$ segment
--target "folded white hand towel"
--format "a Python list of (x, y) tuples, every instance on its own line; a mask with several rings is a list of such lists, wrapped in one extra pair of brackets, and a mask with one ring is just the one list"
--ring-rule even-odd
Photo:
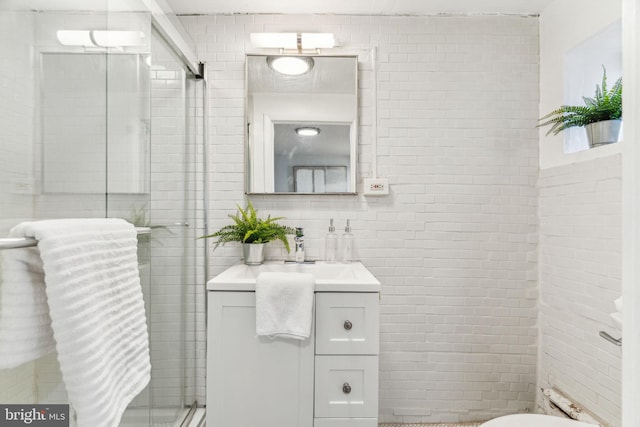
[(617, 311), (621, 313), (623, 312), (623, 305), (622, 296), (613, 301)]
[(623, 322), (623, 318), (621, 313), (619, 312), (612, 312), (614, 313), (610, 313), (610, 316), (614, 322), (614, 325), (621, 329), (622, 329)]
[[(5, 366), (21, 362), (10, 356), (14, 347), (21, 347), (22, 362), (32, 359), (51, 350), (51, 334), (55, 339), (60, 366), (70, 402), (76, 414), (78, 426), (105, 427), (117, 427), (127, 405), (146, 386), (150, 378), (150, 366), (147, 328), (137, 262), (137, 238), (135, 228), (123, 219), (75, 219), (71, 220), (52, 220), (22, 223), (12, 230), (11, 235), (18, 237), (35, 237), (38, 241), (38, 252), (33, 248), (8, 250), (3, 264), (4, 277), (0, 312), (0, 359)], [(19, 328), (23, 333), (22, 339), (3, 330)], [(21, 320), (16, 308), (27, 313)], [(48, 315), (42, 311), (45, 304), (48, 308)], [(31, 332), (24, 330), (26, 326), (32, 328)]]
[(614, 312), (610, 313), (610, 316), (614, 322), (614, 325), (621, 329), (622, 328), (623, 320), (622, 309), (623, 311), (623, 305), (622, 296), (621, 296), (614, 301), (616, 312)]
[(303, 340), (309, 338), (311, 330), (315, 279), (312, 274), (302, 273), (286, 273), (264, 272), (259, 274), (256, 280), (256, 331), (259, 336), (284, 337)]

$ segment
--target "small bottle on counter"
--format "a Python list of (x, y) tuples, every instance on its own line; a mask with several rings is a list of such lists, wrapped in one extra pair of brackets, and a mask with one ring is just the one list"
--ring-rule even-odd
[(295, 237), (294, 239), (295, 243), (295, 259), (296, 263), (304, 263), (305, 259), (304, 240), (304, 232), (303, 228), (297, 227)]
[(338, 242), (339, 238), (335, 231), (334, 220), (330, 218), (330, 224), (328, 232), (325, 238), (325, 261), (329, 263), (333, 263), (337, 261), (338, 249)]
[(340, 260), (343, 262), (348, 263), (353, 261), (353, 246), (354, 236), (351, 231), (350, 220), (347, 219), (347, 223), (345, 229), (345, 233), (341, 237), (341, 255)]

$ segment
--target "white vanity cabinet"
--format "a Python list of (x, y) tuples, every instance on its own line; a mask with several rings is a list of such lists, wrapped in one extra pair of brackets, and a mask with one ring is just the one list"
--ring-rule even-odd
[[(341, 279), (326, 278), (317, 272), (312, 335), (309, 340), (273, 339), (257, 336), (255, 329), (255, 278), (262, 269), (274, 267), (268, 263), (262, 266), (235, 266), (208, 282), (207, 385), (207, 427), (246, 427), (261, 426), (296, 427), (376, 427), (378, 407), (379, 283), (360, 263), (346, 264), (345, 268), (355, 268), (368, 273), (367, 282), (359, 275), (355, 278), (341, 273)], [(253, 281), (245, 280), (247, 275), (253, 275)], [(321, 263), (307, 269), (322, 267)], [(307, 266), (297, 266), (297, 271)]]
[(212, 427), (242, 427), (265, 426), (292, 427), (312, 427), (313, 395), (314, 346), (312, 340), (275, 340), (256, 336), (255, 292), (214, 292), (209, 292), (208, 311), (207, 376), (207, 426)]

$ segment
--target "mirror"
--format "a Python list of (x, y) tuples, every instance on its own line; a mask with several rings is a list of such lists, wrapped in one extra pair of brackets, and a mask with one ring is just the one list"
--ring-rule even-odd
[(356, 194), (357, 131), (357, 56), (286, 56), (287, 59), (295, 58), (310, 66), (309, 70), (296, 75), (285, 74), (275, 70), (274, 59), (279, 56), (257, 55), (247, 55), (246, 66), (246, 86), (247, 90), (246, 109), (247, 130), (246, 135), (246, 193), (251, 194)]

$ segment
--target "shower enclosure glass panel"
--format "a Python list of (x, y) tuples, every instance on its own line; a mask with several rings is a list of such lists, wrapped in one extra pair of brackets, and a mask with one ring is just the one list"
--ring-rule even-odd
[[(202, 259), (195, 236), (202, 235), (202, 215), (197, 211), (198, 185), (196, 128), (202, 117), (195, 100), (203, 95), (200, 82), (192, 79), (159, 36), (153, 33), (151, 15), (133, 0), (126, 10), (109, 10), (108, 0), (83, 3), (88, 10), (78, 10), (79, 3), (60, 0), (33, 3), (26, 0), (18, 2), (0, 2), (0, 100), (0, 165), (0, 238), (7, 236), (9, 229), (22, 221), (49, 218), (76, 217), (120, 217), (151, 230), (139, 238), (140, 269), (147, 314), (153, 370), (150, 384), (128, 407), (121, 426), (179, 425), (186, 406), (205, 399), (199, 381), (203, 352), (196, 350), (202, 307), (196, 307), (196, 283), (202, 283)], [(0, 403), (69, 403), (54, 353), (14, 369), (0, 370)], [(140, 36), (135, 43), (114, 44), (96, 32), (131, 30)], [(89, 31), (91, 46), (70, 43), (58, 31)]]
[[(137, 225), (151, 227), (151, 232), (140, 244), (143, 263), (141, 270), (145, 289), (151, 346), (152, 380), (145, 393), (150, 395), (152, 426), (171, 425), (177, 419), (182, 419), (195, 398), (192, 388), (194, 382), (193, 363), (187, 363), (185, 354), (195, 357), (188, 347), (194, 342), (191, 320), (195, 314), (195, 303), (193, 289), (195, 282), (194, 262), (196, 237), (195, 194), (193, 175), (195, 151), (193, 121), (187, 116), (195, 111), (191, 106), (194, 101), (197, 85), (158, 33), (153, 31), (151, 41), (150, 80), (150, 124), (151, 146), (149, 163), (150, 177), (148, 200), (138, 200), (127, 194), (109, 194), (109, 211), (123, 211), (127, 209), (133, 212)], [(130, 408), (127, 416), (142, 413), (149, 403), (142, 394)]]

